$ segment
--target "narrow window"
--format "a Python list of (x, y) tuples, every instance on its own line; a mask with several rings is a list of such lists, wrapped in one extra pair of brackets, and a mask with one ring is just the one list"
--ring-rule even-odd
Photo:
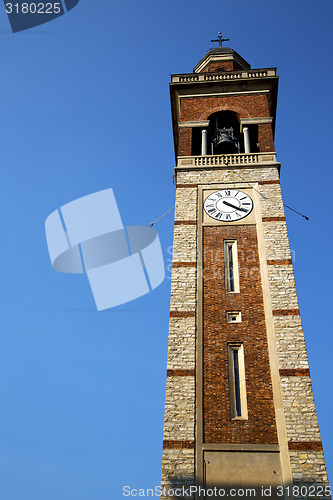
[(229, 376), (230, 398), (231, 414), (231, 418), (236, 419), (248, 419), (247, 412), (246, 390), (245, 379), (245, 372), (243, 344), (239, 343), (228, 344)]
[(233, 240), (234, 241), (225, 241), (224, 244), (225, 273), (225, 284), (227, 292), (235, 293), (239, 292), (239, 283), (238, 268), (237, 245), (237, 241)]

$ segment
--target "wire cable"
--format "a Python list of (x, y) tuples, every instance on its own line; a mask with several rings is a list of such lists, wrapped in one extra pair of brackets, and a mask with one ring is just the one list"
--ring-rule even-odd
[[(249, 182), (243, 177), (232, 169), (229, 169), (244, 182), (255, 191), (264, 199), (266, 200), (269, 199), (258, 190)], [(295, 209), (283, 203), (283, 206), (296, 213), (307, 220), (309, 220), (309, 217), (301, 213)], [(161, 219), (174, 209), (175, 209), (175, 206), (174, 206), (153, 222), (150, 225), (151, 228), (154, 225)]]
[[(239, 177), (249, 186), (260, 195), (263, 199), (267, 200), (268, 198), (265, 196), (252, 185), (245, 179), (239, 174), (232, 169), (230, 169), (235, 175)], [(309, 220), (309, 217), (301, 213), (295, 209), (283, 203), (283, 206), (296, 213), (307, 220)]]
[(174, 209), (175, 209), (175, 206), (173, 207), (166, 212), (152, 223), (150, 224), (150, 228), (151, 227), (162, 218)]

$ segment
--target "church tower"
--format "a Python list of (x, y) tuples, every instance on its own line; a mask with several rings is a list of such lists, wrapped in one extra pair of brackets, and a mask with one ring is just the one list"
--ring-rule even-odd
[[(275, 68), (254, 69), (233, 49), (222, 47), (223, 38), (219, 35), (219, 47), (209, 51), (194, 68), (193, 73), (172, 75), (170, 85), (176, 165), (175, 170), (176, 196), (165, 414), (162, 472), (162, 498), (171, 498), (173, 489), (182, 498), (222, 498), (221, 488), (235, 499), (250, 496), (280, 498), (301, 496), (307, 498), (329, 497), (329, 490), (295, 285), (292, 261), (280, 188), (280, 166), (276, 158), (274, 135), (278, 82)], [(180, 494), (183, 487), (192, 494)]]

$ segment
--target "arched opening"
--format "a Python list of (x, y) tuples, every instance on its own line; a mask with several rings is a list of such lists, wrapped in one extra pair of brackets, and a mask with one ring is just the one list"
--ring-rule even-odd
[(240, 129), (240, 124), (236, 113), (232, 111), (220, 111), (209, 116), (209, 122), (207, 142), (208, 142), (208, 150), (210, 154), (235, 154), (240, 153), (242, 146), (240, 142), (241, 138)]
[(227, 110), (214, 113), (208, 117), (207, 126), (194, 126), (192, 129), (192, 156), (205, 155), (216, 155), (246, 153), (254, 153), (259, 151), (258, 136), (258, 124), (244, 120), (240, 123), (237, 113), (233, 111)]

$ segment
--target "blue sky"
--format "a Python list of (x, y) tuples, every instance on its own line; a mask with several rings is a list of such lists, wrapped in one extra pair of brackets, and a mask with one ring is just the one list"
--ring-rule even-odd
[[(282, 185), (285, 202), (311, 217), (308, 222), (290, 211), (286, 211), (291, 246), (295, 253), (295, 274), (328, 473), (333, 471), (331, 362), (332, 344), (332, 252), (331, 185), (333, 180), (331, 155), (332, 131), (332, 32), (333, 2), (329, 0), (282, 1), (260, 0), (233, 2), (222, 0), (143, 1), (82, 0), (70, 13), (38, 28), (15, 34), (11, 33), (4, 7), (0, 5), (0, 130), (2, 242), (0, 365), (0, 499), (8, 500), (98, 500), (121, 499), (123, 485), (145, 488), (157, 486), (160, 481), (170, 285), (170, 275), (155, 292), (112, 310), (97, 313), (86, 277), (54, 273), (50, 265), (44, 234), (44, 220), (55, 208), (80, 197), (112, 186), (125, 224), (146, 226), (174, 205), (173, 167), (174, 161), (168, 85), (171, 73), (189, 72), (213, 44), (209, 41), (220, 31), (230, 39), (228, 43), (256, 68), (277, 66), (280, 77), (276, 134), (277, 157), (282, 164)], [(156, 224), (166, 260), (170, 259), (173, 219), (172, 213)]]

